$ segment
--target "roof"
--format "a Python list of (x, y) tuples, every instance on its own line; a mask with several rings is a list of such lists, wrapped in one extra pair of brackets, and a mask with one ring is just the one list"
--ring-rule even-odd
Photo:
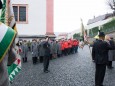
[(92, 24), (96, 22), (101, 21), (107, 19), (107, 18), (112, 16), (112, 13), (107, 14), (101, 15), (97, 17), (92, 18), (94, 19), (89, 19), (87, 25)]
[(57, 36), (53, 35), (19, 35), (16, 37), (21, 38), (45, 38), (45, 36), (50, 36), (48, 37), (54, 38)]

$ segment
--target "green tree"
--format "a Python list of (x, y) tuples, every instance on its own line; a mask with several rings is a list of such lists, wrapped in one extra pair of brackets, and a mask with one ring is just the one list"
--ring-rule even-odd
[(75, 33), (73, 36), (74, 39), (77, 38), (77, 34)]

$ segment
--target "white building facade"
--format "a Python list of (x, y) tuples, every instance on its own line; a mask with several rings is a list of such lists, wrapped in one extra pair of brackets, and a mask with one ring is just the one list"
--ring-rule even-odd
[(53, 0), (10, 0), (12, 1), (12, 5), (14, 10), (15, 17), (17, 24), (17, 28), (19, 36), (36, 36), (40, 37), (45, 35), (54, 36), (54, 31), (53, 24), (54, 26), (53, 21), (54, 23), (53, 18), (53, 4), (54, 4)]

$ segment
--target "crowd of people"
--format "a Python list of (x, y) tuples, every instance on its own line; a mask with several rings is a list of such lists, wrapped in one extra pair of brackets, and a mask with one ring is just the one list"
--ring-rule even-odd
[(15, 44), (19, 47), (20, 54), (22, 58), (23, 63), (27, 62), (28, 54), (28, 52), (30, 52), (32, 56), (32, 60), (33, 64), (36, 64), (38, 61), (38, 59), (40, 63), (44, 63), (44, 72), (48, 72), (49, 60), (64, 56), (65, 56), (79, 52), (78, 51), (78, 49), (79, 41), (75, 39), (62, 40), (58, 40), (58, 41), (54, 39), (50, 39), (50, 38), (46, 36), (47, 37), (40, 40), (36, 39), (34, 39), (30, 42), (29, 40), (27, 43), (27, 40), (22, 40), (17, 42), (19, 43)]
[[(39, 60), (42, 64), (44, 55), (44, 49), (43, 45), (46, 40), (44, 39), (39, 40), (37, 39), (33, 39), (32, 42), (28, 41), (27, 43), (27, 40), (22, 40), (20, 41), (15, 45), (19, 46), (20, 50), (20, 54), (22, 58), (23, 62), (27, 62), (28, 55), (27, 57), (28, 52), (31, 52), (32, 56), (33, 64), (37, 64), (36, 63), (39, 57)], [(48, 42), (50, 46), (49, 49), (50, 47), (50, 53), (49, 51), (50, 55), (50, 59), (56, 58), (58, 57), (65, 56), (71, 54), (73, 54), (79, 51), (78, 50), (79, 41), (75, 39), (63, 40), (58, 40), (58, 41), (54, 39), (50, 40), (52, 39), (49, 39)]]
[[(22, 60), (24, 63), (28, 61), (28, 53), (29, 51), (32, 55), (32, 60), (33, 64), (36, 64), (39, 58), (39, 60), (42, 64), (43, 62), (44, 70), (42, 70), (46, 73), (50, 72), (49, 71), (48, 68), (50, 59), (55, 59), (53, 58), (61, 57), (76, 53), (78, 52), (78, 47), (80, 43), (80, 47), (83, 48), (84, 45), (81, 41), (79, 44), (79, 41), (75, 39), (62, 40), (58, 40), (58, 41), (53, 39), (51, 40), (47, 35), (45, 38), (41, 40), (33, 39), (32, 42), (28, 42), (25, 40), (20, 41), (17, 43), (15, 44), (17, 45), (19, 50), (19, 54), (21, 55)], [(102, 32), (100, 32), (99, 35), (99, 39), (98, 39), (93, 43), (92, 54), (92, 58), (94, 61), (96, 65), (95, 76), (95, 86), (103, 86), (103, 82), (105, 75), (106, 70), (106, 66), (110, 69), (112, 69), (112, 61), (115, 61), (115, 43), (113, 39), (113, 37), (105, 36), (106, 35)], [(10, 86), (9, 78), (7, 67), (11, 65), (16, 59), (16, 52), (14, 44), (14, 41), (16, 36), (16, 32), (11, 28), (4, 24), (0, 22), (0, 59), (0, 86)], [(0, 1), (0, 9), (2, 9), (2, 4), (1, 0)]]

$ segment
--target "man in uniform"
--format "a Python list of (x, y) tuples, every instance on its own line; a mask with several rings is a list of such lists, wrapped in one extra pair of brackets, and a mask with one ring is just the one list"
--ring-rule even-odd
[(43, 45), (44, 51), (44, 61), (43, 59), (44, 72), (47, 73), (49, 72), (48, 68), (49, 66), (50, 54), (51, 51), (50, 48), (51, 50), (49, 42), (49, 38), (50, 37), (46, 36), (45, 41)]
[(95, 77), (95, 86), (103, 86), (103, 82), (106, 70), (106, 66), (108, 62), (108, 52), (109, 50), (115, 48), (111, 46), (105, 41), (104, 42), (105, 36), (104, 32), (100, 32), (99, 35), (99, 40), (98, 40), (95, 42), (94, 43), (92, 50), (92, 57), (94, 58), (96, 66)]

